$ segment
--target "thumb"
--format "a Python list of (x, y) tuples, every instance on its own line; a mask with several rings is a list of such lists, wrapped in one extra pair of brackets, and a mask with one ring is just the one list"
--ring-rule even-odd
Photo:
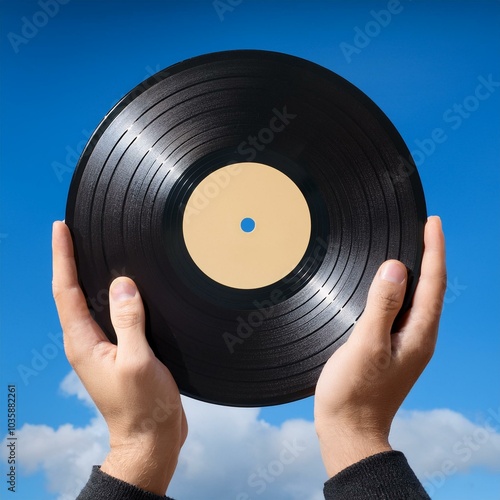
[(131, 279), (125, 277), (121, 277), (114, 280), (110, 287), (110, 311), (111, 321), (117, 337), (118, 350), (118, 354), (122, 354), (127, 357), (150, 349), (145, 336), (145, 317), (143, 304), (138, 290), (135, 284)]
[(372, 342), (377, 339), (383, 341), (390, 339), (390, 332), (395, 319), (402, 305), (406, 289), (407, 281), (407, 270), (403, 263), (396, 260), (388, 260), (381, 265), (374, 278), (369, 291), (367, 301), (366, 307), (357, 325), (355, 330), (362, 332), (369, 336)]

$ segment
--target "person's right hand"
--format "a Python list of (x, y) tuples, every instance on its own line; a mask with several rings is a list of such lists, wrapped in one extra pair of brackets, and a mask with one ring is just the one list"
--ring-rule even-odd
[(55, 222), (53, 228), (53, 292), (64, 334), (65, 351), (68, 359), (106, 421), (110, 435), (110, 452), (101, 467), (103, 472), (155, 494), (164, 495), (176, 466), (179, 453), (187, 435), (187, 424), (177, 385), (169, 371), (155, 356), (145, 337), (145, 314), (139, 291), (132, 280), (124, 277), (114, 280), (110, 288), (110, 314), (117, 338), (117, 345), (112, 344), (92, 318), (88, 309), (84, 295), (79, 287), (71, 237), (68, 227), (63, 222)]
[(446, 284), (445, 248), (441, 222), (438, 217), (430, 217), (426, 223), (424, 239), (424, 251), (420, 276), (410, 308), (399, 323), (396, 331), (391, 333), (394, 321), (402, 305), (407, 283), (406, 267), (400, 262), (393, 260), (382, 264), (373, 281), (368, 296), (366, 307), (347, 342), (335, 352), (325, 366), (317, 384), (315, 398), (315, 425), (325, 466), (330, 477), (352, 464), (377, 453), (391, 450), (388, 439), (391, 424), (397, 410), (431, 358), (434, 351)]

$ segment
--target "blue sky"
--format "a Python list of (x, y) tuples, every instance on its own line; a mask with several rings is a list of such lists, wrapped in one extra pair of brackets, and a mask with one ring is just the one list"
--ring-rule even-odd
[[(281, 51), (314, 61), (342, 75), (370, 96), (394, 122), (418, 162), (429, 213), (441, 215), (447, 239), (449, 280), (436, 355), (402, 407), (408, 412), (419, 411), (428, 425), (447, 433), (446, 418), (456, 418), (456, 434), (441, 443), (439, 453), (426, 449), (426, 430), (405, 421), (396, 429), (401, 443), (409, 441), (404, 432), (422, 435), (422, 449), (404, 450), (418, 465), (425, 454), (435, 459), (417, 469), (434, 490), (433, 499), (500, 499), (499, 447), (500, 421), (492, 417), (500, 412), (500, 345), (499, 324), (500, 239), (498, 224), (500, 189), (500, 45), (498, 40), (500, 1), (378, 1), (366, 2), (245, 0), (219, 1), (61, 1), (1, 0), (0, 184), (1, 359), (3, 388), (16, 383), (18, 400), (17, 427), (26, 429), (26, 438), (19, 441), (19, 453), (27, 462), (19, 469), (17, 498), (49, 500), (64, 498), (65, 486), (53, 477), (48, 458), (53, 454), (55, 462), (67, 451), (50, 446), (50, 439), (62, 439), (61, 425), (70, 424), (68, 433), (87, 428), (95, 413), (72, 378), (60, 388), (70, 369), (60, 343), (61, 332), (51, 293), (50, 222), (63, 218), (68, 188), (79, 151), (103, 116), (125, 93), (152, 73), (188, 57), (219, 50), (251, 48)], [(262, 420), (282, 439), (290, 421), (309, 436), (312, 417), (312, 399), (238, 414), (231, 410), (213, 415), (247, 415), (250, 430)], [(453, 445), (489, 422), (487, 441), (471, 448), (471, 459), (463, 463), (452, 453)], [(294, 498), (287, 470), (257, 498), (278, 498), (272, 488), (285, 492), (281, 498)], [(441, 462), (450, 455), (459, 469), (439, 484)], [(172, 494), (192, 499), (182, 485), (183, 470)], [(246, 461), (242, 475), (244, 484), (255, 464)], [(33, 448), (27, 436), (48, 436)], [(213, 469), (220, 468), (223, 458), (214, 452)], [(304, 467), (321, 463), (311, 454), (310, 463), (303, 454)], [(242, 453), (242, 443), (235, 443), (235, 453)], [(378, 12), (392, 9), (391, 19)], [(190, 465), (187, 455), (181, 465)], [(453, 413), (432, 413), (442, 409)], [(0, 497), (6, 487), (2, 481)]]

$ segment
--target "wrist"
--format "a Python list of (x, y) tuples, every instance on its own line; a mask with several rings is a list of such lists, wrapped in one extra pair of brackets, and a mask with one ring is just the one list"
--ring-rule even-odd
[(171, 445), (160, 446), (156, 443), (143, 441), (139, 444), (129, 445), (113, 445), (101, 466), (101, 470), (107, 474), (144, 490), (161, 496), (165, 495), (167, 489), (176, 467), (180, 448), (172, 449)]
[(337, 428), (320, 431), (318, 429), (318, 435), (322, 459), (328, 475), (330, 477), (334, 476), (344, 469), (366, 458), (379, 453), (392, 450), (388, 440), (388, 433), (375, 431), (373, 430), (369, 431), (344, 427), (337, 427)]

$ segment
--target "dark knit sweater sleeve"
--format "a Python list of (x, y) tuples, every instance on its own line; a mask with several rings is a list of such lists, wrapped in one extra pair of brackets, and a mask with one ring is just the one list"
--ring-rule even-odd
[(403, 453), (396, 451), (389, 451), (376, 454), (346, 468), (327, 481), (324, 486), (325, 500), (372, 500), (429, 500), (430, 498), (410, 467)]
[(142, 490), (135, 486), (113, 477), (101, 471), (99, 466), (94, 466), (90, 477), (87, 483), (78, 496), (76, 500), (174, 500), (165, 496), (161, 496)]

